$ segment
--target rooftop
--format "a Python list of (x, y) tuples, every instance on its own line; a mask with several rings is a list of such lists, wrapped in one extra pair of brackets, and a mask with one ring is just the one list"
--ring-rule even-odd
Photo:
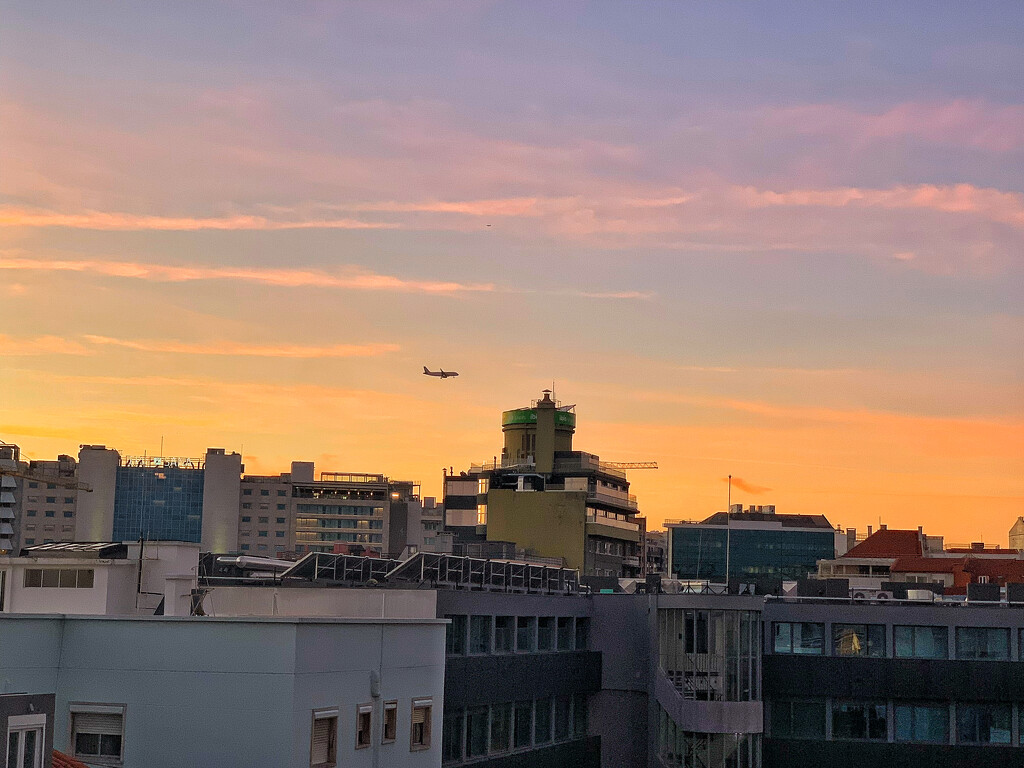
[(786, 514), (781, 514), (762, 512), (723, 512), (716, 513), (702, 521), (700, 525), (719, 525), (724, 526), (729, 522), (735, 521), (746, 522), (772, 522), (780, 524), (784, 528), (811, 528), (833, 530), (833, 526), (824, 515)]
[(923, 554), (919, 530), (903, 530), (882, 528), (846, 552), (842, 557), (847, 558), (894, 558), (906, 556), (919, 556)]

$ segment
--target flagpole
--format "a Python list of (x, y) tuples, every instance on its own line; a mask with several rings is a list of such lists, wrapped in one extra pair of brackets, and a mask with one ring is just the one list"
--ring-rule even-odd
[(728, 588), (730, 572), (731, 526), (730, 527), (731, 511), (731, 473), (728, 477), (728, 489), (726, 519), (727, 528), (726, 549), (726, 592), (728, 595)]

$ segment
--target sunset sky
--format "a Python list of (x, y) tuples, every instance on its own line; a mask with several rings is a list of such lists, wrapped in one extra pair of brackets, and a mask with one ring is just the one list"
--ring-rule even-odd
[[(578, 405), (577, 447), (616, 461), (658, 460), (661, 470), (634, 473), (632, 485), (649, 520), (703, 518), (726, 504), (726, 475), (734, 475), (733, 502), (776, 505), (780, 512), (822, 513), (841, 526), (924, 527), (950, 541), (1003, 544), (1024, 502), (1024, 3), (354, 2), (224, 3), (0, 2), (0, 436), (36, 459), (77, 452), (80, 443), (103, 443), (136, 454), (199, 455), (210, 445), (242, 451), (248, 472), (286, 472), (290, 460), (315, 460), (321, 470), (378, 472), (422, 481), (424, 494), (438, 494), (442, 467), (464, 468), (500, 452), (500, 411), (527, 404), (554, 380), (559, 400)], [(458, 380), (422, 377), (422, 365), (459, 370)]]

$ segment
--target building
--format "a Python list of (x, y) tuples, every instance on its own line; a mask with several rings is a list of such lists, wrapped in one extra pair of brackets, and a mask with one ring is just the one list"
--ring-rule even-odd
[(392, 479), (380, 474), (321, 472), (317, 479), (313, 462), (292, 462), (290, 472), (267, 476), (248, 475), (242, 476), (237, 504), (237, 537), (240, 552), (266, 556), (302, 556), (309, 552), (332, 552), (336, 544), (359, 544), (383, 556), (399, 557), (408, 547), (418, 552), (450, 549), (450, 538), (443, 533), (443, 509), (432, 499), (421, 499), (419, 483)]
[(1010, 549), (1020, 551), (1024, 550), (1024, 517), (1018, 517), (1017, 521), (1012, 526), (1009, 533), (1009, 545)]
[(20, 500), (21, 490), (19, 480), (11, 475), (3, 474), (3, 470), (16, 471), (21, 471), (20, 452), (19, 446), (4, 443), (0, 445), (0, 554), (7, 554), (15, 551), (19, 537), (20, 517)]
[(776, 514), (774, 505), (750, 507), (746, 510), (738, 503), (726, 512), (718, 512), (701, 522), (665, 522), (668, 532), (669, 572), (674, 578), (705, 580), (721, 583), (727, 579), (799, 579), (817, 571), (817, 562), (822, 559), (834, 559), (837, 533), (824, 515)]
[(668, 575), (668, 535), (666, 531), (647, 531), (645, 545), (645, 575)]
[(509, 542), (530, 557), (555, 558), (586, 576), (633, 577), (641, 575), (645, 522), (639, 515), (636, 497), (630, 494), (626, 473), (592, 454), (574, 450), (572, 440), (576, 423), (575, 406), (560, 406), (546, 389), (531, 406), (502, 413), (503, 450), (491, 463), (472, 466), (468, 472), (446, 474), (444, 500), (446, 529), (454, 533), (456, 545), (475, 542)]
[(926, 535), (921, 527), (916, 530), (890, 529), (884, 524), (876, 531), (868, 530), (870, 535), (840, 557), (821, 560), (818, 565), (817, 578), (826, 579), (842, 578), (848, 580), (851, 589), (860, 594), (891, 592), (894, 586), (903, 583), (927, 584), (942, 588), (951, 594), (965, 594), (967, 585), (973, 583), (991, 583), (1003, 585), (1009, 582), (1019, 581), (1024, 559), (1017, 550), (995, 547), (989, 548), (979, 541), (966, 547), (951, 546), (943, 549), (943, 537)]
[(0, 618), (0, 677), (11, 690), (52, 697), (52, 747), (88, 764), (129, 768), (194, 768), (198, 766), (244, 766), (248, 768), (326, 768), (330, 766), (436, 768), (441, 762), (441, 714), (443, 710), (445, 622), (434, 618), (353, 617), (123, 617), (22, 614)]
[(174, 542), (83, 543), (56, 542), (22, 548), (20, 556), (0, 556), (0, 614), (70, 613), (88, 615), (189, 615), (192, 589), (196, 583), (199, 548), (196, 543)]
[(200, 543), (204, 550), (232, 551), (237, 549), (238, 504), (242, 467), (240, 455), (211, 447), (202, 458), (120, 456), (119, 452), (101, 445), (83, 445), (78, 456), (78, 479), (93, 489), (78, 498), (75, 539), (81, 541), (106, 541), (173, 540)]

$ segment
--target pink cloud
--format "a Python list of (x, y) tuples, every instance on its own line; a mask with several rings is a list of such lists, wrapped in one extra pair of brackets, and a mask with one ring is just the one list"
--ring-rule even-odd
[(73, 214), (60, 213), (51, 211), (7, 207), (0, 209), (0, 227), (59, 227), (111, 231), (135, 231), (146, 230), (169, 231), (226, 230), (342, 229), (395, 229), (400, 227), (395, 223), (369, 222), (350, 219), (291, 221), (275, 221), (262, 216), (246, 215), (207, 218), (150, 216), (118, 212), (86, 211)]
[(78, 355), (87, 355), (92, 353), (84, 344), (55, 335), (45, 335), (32, 338), (16, 338), (9, 335), (0, 334), (0, 356)]
[(999, 105), (977, 100), (955, 100), (944, 102), (907, 102), (878, 113), (864, 112), (844, 104), (814, 104), (770, 109), (764, 115), (764, 121), (769, 127), (781, 128), (801, 134), (817, 134), (846, 136), (858, 141), (867, 141), (905, 136), (915, 136), (933, 143), (967, 146), (994, 152), (1009, 152), (1024, 146), (1024, 105)]
[(84, 339), (94, 345), (122, 347), (136, 351), (193, 355), (244, 356), (311, 359), (316, 358), (340, 358), (377, 356), (399, 350), (399, 346), (395, 344), (342, 344), (323, 346), (316, 346), (285, 344), (276, 345), (254, 344), (227, 341), (190, 343), (173, 340), (144, 340), (122, 339), (96, 335), (84, 335)]
[(175, 266), (134, 262), (95, 260), (49, 260), (20, 257), (0, 257), (0, 270), (13, 270), (92, 273), (107, 276), (167, 282), (183, 282), (203, 280), (233, 280), (285, 287), (317, 287), (356, 290), (446, 294), (461, 292), (489, 292), (495, 290), (493, 284), (481, 283), (474, 284), (449, 281), (409, 280), (394, 276), (366, 272), (352, 268), (345, 274), (340, 275), (318, 270), (288, 269), (275, 269), (252, 267)]

